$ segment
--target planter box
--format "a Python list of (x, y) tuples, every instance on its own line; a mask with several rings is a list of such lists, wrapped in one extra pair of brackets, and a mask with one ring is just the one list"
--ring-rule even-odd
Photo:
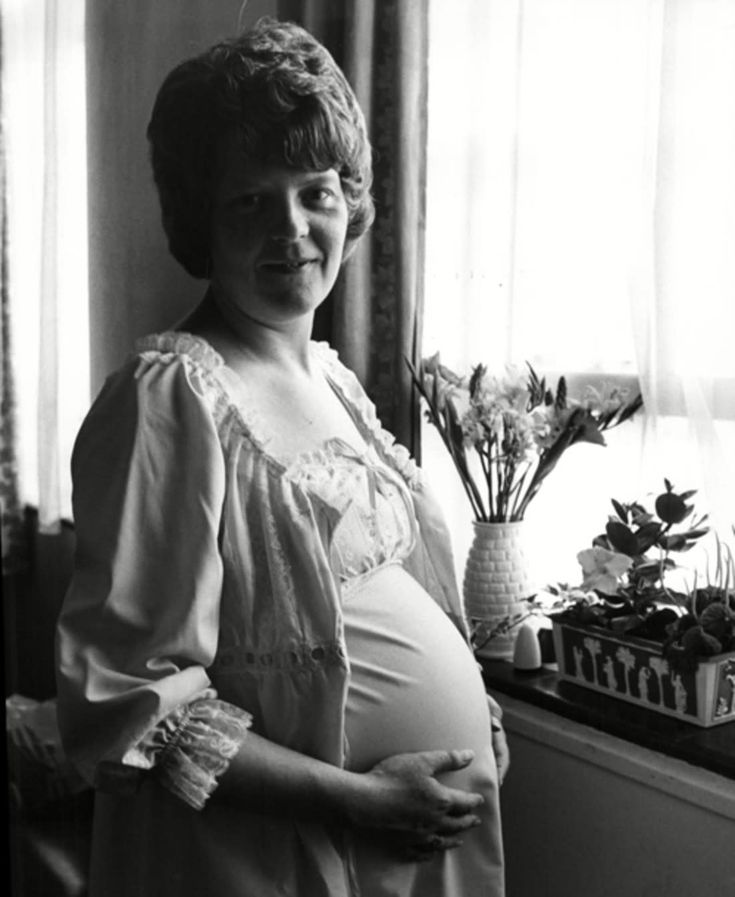
[(661, 653), (661, 646), (655, 642), (630, 637), (622, 638), (606, 630), (552, 620), (555, 652), (561, 678), (582, 686), (703, 727), (710, 727), (735, 720), (735, 651), (700, 660), (697, 671), (681, 672), (672, 671)]

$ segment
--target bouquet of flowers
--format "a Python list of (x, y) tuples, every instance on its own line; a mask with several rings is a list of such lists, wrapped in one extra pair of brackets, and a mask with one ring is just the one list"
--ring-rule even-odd
[[(418, 371), (409, 363), (414, 386), (427, 404), (427, 418), (437, 429), (458, 473), (477, 521), (506, 522), (522, 520), (529, 504), (566, 450), (575, 443), (584, 442), (606, 445), (602, 433), (631, 418), (642, 405), (640, 394), (628, 402), (624, 389), (612, 388), (603, 394), (589, 386), (579, 400), (569, 397), (565, 377), (560, 377), (554, 392), (529, 364), (527, 373), (509, 366), (503, 376), (492, 376), (484, 365), (476, 365), (468, 377), (461, 377), (441, 364), (438, 354), (421, 362)], [(473, 451), (478, 462), (471, 470), (470, 457)]]

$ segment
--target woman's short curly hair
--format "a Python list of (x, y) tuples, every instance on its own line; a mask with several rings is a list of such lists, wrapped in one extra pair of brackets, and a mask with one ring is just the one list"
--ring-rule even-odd
[(163, 222), (172, 254), (193, 277), (206, 278), (210, 275), (210, 222), (212, 197), (219, 171), (219, 162), (225, 141), (234, 137), (247, 160), (282, 164), (302, 170), (337, 170), (348, 206), (346, 252), (366, 232), (373, 220), (371, 153), (364, 118), (350, 85), (328, 51), (313, 36), (295, 24), (264, 19), (235, 38), (216, 44), (204, 53), (177, 66), (165, 79), (156, 98), (147, 132), (155, 181), (159, 193)]

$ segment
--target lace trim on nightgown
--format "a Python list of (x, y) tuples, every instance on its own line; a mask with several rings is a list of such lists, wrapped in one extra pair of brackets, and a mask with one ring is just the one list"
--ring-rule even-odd
[[(225, 363), (223, 358), (205, 339), (186, 332), (167, 331), (146, 336), (136, 341), (136, 352), (156, 352), (166, 360), (173, 360), (178, 356), (183, 356), (193, 362), (199, 370), (218, 424), (223, 427), (231, 424), (235, 417), (239, 422), (241, 431), (252, 445), (273, 461), (277, 461), (268, 455), (267, 448), (269, 440), (266, 428), (254, 410), (235, 401), (227, 387), (227, 380), (236, 376)], [(382, 460), (402, 476), (410, 488), (420, 488), (423, 481), (422, 473), (404, 446), (397, 444), (393, 435), (382, 427), (373, 404), (363, 390), (354, 374), (340, 362), (338, 353), (325, 342), (311, 342), (310, 347), (325, 373), (353, 414), (356, 424), (368, 442), (374, 443)]]
[(319, 497), (341, 515), (330, 545), (332, 565), (343, 583), (356, 579), (386, 564), (402, 561), (412, 550), (416, 536), (412, 502), (404, 484), (381, 460), (372, 446), (360, 453), (338, 437), (326, 442), (322, 449), (297, 456), (288, 467), (287, 473), (290, 478)]
[(423, 483), (423, 474), (405, 446), (397, 443), (394, 435), (383, 427), (377, 415), (375, 407), (363, 389), (354, 373), (341, 363), (337, 352), (327, 342), (316, 342), (312, 345), (330, 379), (337, 385), (344, 398), (354, 409), (365, 432), (375, 444), (381, 457), (404, 478), (411, 489), (419, 489)]
[(124, 758), (123, 763), (142, 769), (155, 768), (156, 777), (161, 784), (182, 800), (196, 809), (202, 809), (245, 738), (252, 722), (252, 715), (236, 706), (216, 698), (213, 690), (207, 690), (198, 698), (179, 708), (160, 721)]
[(199, 384), (210, 406), (224, 445), (227, 430), (236, 422), (241, 433), (253, 447), (268, 457), (266, 448), (268, 440), (260, 417), (253, 408), (245, 408), (241, 402), (236, 402), (227, 386), (227, 380), (238, 376), (227, 367), (221, 355), (204, 339), (188, 333), (170, 331), (141, 337), (135, 344), (136, 352), (142, 354), (155, 352), (162, 363), (169, 363), (182, 359), (194, 367), (198, 375)]

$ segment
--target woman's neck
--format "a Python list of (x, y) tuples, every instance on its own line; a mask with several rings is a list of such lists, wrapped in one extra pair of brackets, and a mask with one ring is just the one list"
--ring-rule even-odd
[(204, 338), (221, 354), (226, 357), (232, 354), (243, 363), (253, 363), (308, 372), (310, 367), (309, 345), (313, 323), (313, 315), (304, 316), (280, 326), (271, 326), (255, 320), (217, 301), (210, 289), (193, 312), (177, 325), (177, 329), (187, 331)]

